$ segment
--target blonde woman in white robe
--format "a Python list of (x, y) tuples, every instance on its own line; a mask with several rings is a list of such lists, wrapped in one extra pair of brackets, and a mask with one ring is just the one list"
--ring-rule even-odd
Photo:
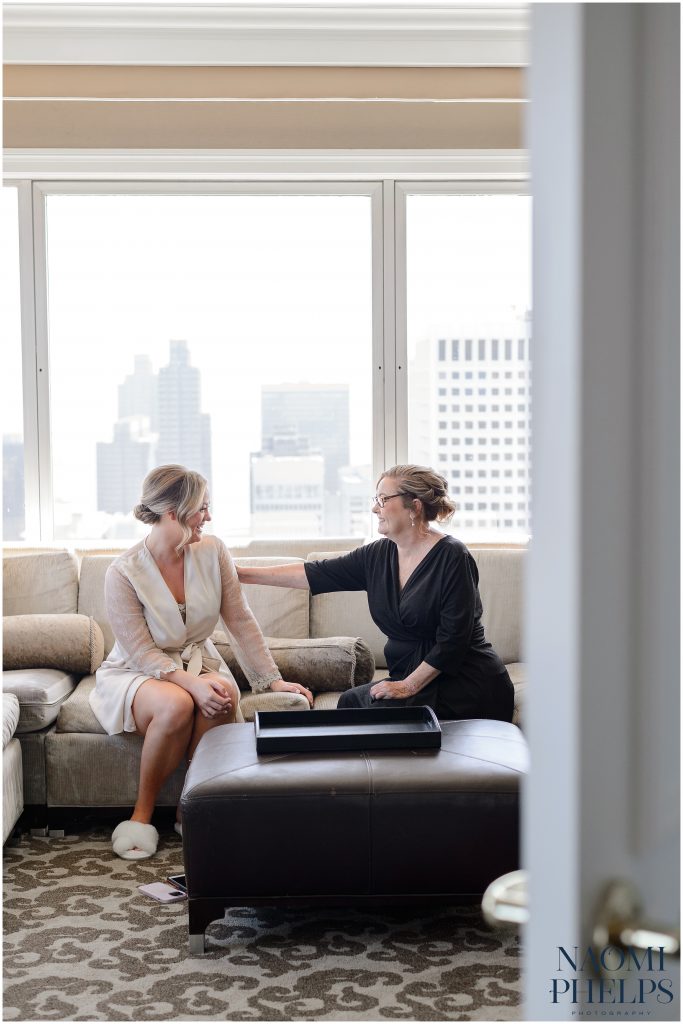
[(203, 536), (204, 524), (211, 520), (207, 482), (201, 475), (178, 465), (165, 465), (151, 471), (145, 479), (141, 503), (134, 510), (135, 517), (153, 526), (147, 537), (112, 562), (105, 577), (105, 602), (116, 643), (98, 671), (90, 700), (93, 711), (107, 733), (134, 732), (144, 736), (137, 801), (131, 819), (118, 825), (112, 836), (113, 851), (125, 859), (142, 859), (156, 852), (159, 834), (151, 822), (156, 798), (163, 783), (186, 756), (189, 762), (203, 734), (216, 725), (242, 721), (237, 683), (209, 638), (221, 617), (236, 656), (254, 692), (283, 690), (302, 693), (312, 703), (312, 693), (302, 686), (283, 681), (243, 595), (232, 559), (224, 543), (214, 536)]

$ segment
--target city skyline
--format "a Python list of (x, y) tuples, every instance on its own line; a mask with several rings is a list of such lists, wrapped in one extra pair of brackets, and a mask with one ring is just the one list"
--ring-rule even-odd
[[(212, 416), (213, 461), (212, 502), (230, 536), (246, 539), (250, 530), (249, 456), (261, 446), (260, 395), (263, 382), (343, 385), (349, 387), (349, 464), (359, 468), (372, 462), (372, 273), (369, 199), (363, 196), (264, 196), (56, 195), (47, 201), (51, 447), (56, 540), (77, 515), (81, 536), (97, 536), (102, 525), (97, 514), (96, 442), (112, 442), (119, 386), (130, 373), (135, 353), (145, 353), (156, 373), (166, 357), (169, 337), (188, 337), (196, 366), (201, 372), (205, 408)], [(530, 308), (529, 199), (518, 195), (437, 196), (415, 195), (407, 200), (408, 355), (411, 359), (418, 338), (436, 333), (455, 334), (463, 320)], [(17, 302), (3, 412), (4, 433), (21, 433), (20, 351)]]
[[(454, 531), (512, 529), (530, 534), (530, 365), (531, 325), (529, 312), (525, 317), (500, 321), (486, 331), (471, 324), (456, 337), (423, 338), (417, 343), (409, 371), (409, 460), (432, 466), (445, 476), (458, 509), (447, 529)], [(348, 387), (310, 384), (263, 384), (261, 388), (261, 448), (250, 455), (250, 536), (370, 536), (368, 501), (372, 467), (348, 464)], [(149, 356), (135, 354), (133, 371), (117, 384), (119, 418), (113, 425), (114, 441), (97, 443), (98, 511), (110, 513), (113, 521), (104, 523), (103, 537), (125, 536), (140, 529), (129, 514), (139, 499), (141, 482), (149, 468), (164, 461), (183, 462), (211, 479), (210, 417), (200, 409), (201, 375), (192, 365), (187, 341), (170, 340), (168, 363), (155, 373)], [(201, 425), (206, 424), (208, 449), (188, 455), (166, 441), (167, 460), (159, 457), (160, 441), (163, 419), (157, 412), (165, 381), (172, 384), (163, 401), (179, 411), (178, 420), (194, 426), (181, 440), (201, 438)], [(18, 489), (6, 481), (5, 526), (16, 537)], [(11, 444), (5, 438), (6, 467), (21, 461), (21, 439), (13, 438)]]
[(170, 339), (168, 361), (155, 375), (148, 355), (135, 354), (134, 369), (118, 387), (118, 418), (113, 427), (114, 439), (110, 442), (97, 442), (97, 511), (126, 516), (140, 499), (142, 481), (153, 465), (176, 463), (190, 466), (202, 474), (211, 489), (211, 424), (209, 415), (201, 412), (201, 382), (199, 370), (191, 365), (188, 341)]

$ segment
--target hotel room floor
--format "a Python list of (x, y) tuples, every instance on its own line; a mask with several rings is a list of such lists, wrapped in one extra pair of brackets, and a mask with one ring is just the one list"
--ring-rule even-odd
[(136, 887), (182, 870), (182, 846), (176, 834), (163, 833), (156, 858), (134, 862), (123, 861), (112, 855), (109, 829), (89, 823), (80, 834), (59, 839), (24, 836), (19, 844), (4, 849), (4, 1020), (269, 1020), (517, 1020), (521, 1018), (521, 947), (516, 932), (493, 933), (482, 921), (478, 906), (392, 909), (369, 913), (348, 908), (323, 910), (234, 908), (207, 929), (207, 955), (191, 956), (188, 949), (186, 904), (160, 905), (140, 894)]

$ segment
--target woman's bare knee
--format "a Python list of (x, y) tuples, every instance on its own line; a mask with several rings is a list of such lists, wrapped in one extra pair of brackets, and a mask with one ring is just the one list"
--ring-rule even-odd
[(148, 680), (139, 689), (134, 698), (132, 709), (138, 732), (144, 735), (152, 722), (170, 731), (191, 727), (194, 715), (194, 702), (188, 692), (176, 685), (164, 681)]
[(195, 704), (190, 694), (180, 688), (176, 688), (178, 692), (156, 709), (153, 720), (173, 731), (191, 726), (194, 720)]

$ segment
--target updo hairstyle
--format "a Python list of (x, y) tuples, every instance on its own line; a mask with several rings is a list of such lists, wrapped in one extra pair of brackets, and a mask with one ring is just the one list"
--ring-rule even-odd
[(192, 529), (187, 526), (187, 519), (197, 513), (203, 502), (208, 483), (202, 475), (175, 463), (158, 467), (150, 471), (143, 481), (141, 501), (133, 510), (134, 516), (145, 524), (153, 525), (159, 522), (163, 514), (172, 511), (176, 513), (178, 522), (183, 532), (182, 540), (176, 548), (178, 553), (189, 540), (192, 535)]
[(448, 495), (448, 484), (445, 478), (428, 467), (412, 464), (400, 464), (387, 469), (378, 480), (377, 487), (385, 477), (392, 477), (398, 480), (402, 492), (406, 492), (402, 502), (405, 509), (410, 508), (413, 499), (419, 499), (422, 503), (425, 522), (446, 522), (452, 517), (457, 507)]

